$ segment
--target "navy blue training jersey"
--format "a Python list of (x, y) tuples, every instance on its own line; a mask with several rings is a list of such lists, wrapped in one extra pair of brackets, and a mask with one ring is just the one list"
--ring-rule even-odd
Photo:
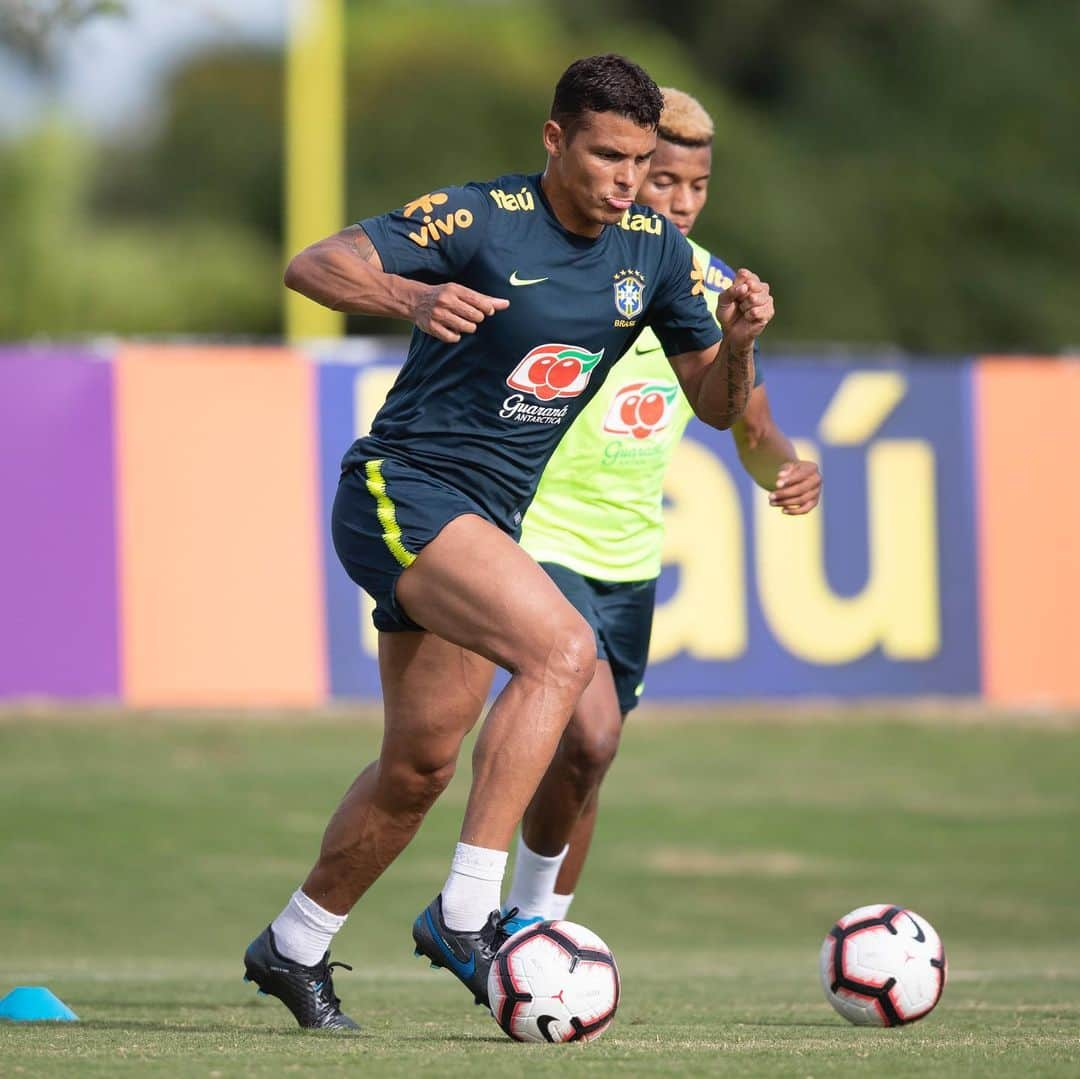
[(539, 175), (512, 175), (429, 193), (390, 213), (360, 222), (379, 254), (385, 271), (429, 283), (457, 282), (484, 294), (508, 299), (511, 306), (482, 321), (476, 333), (447, 344), (414, 328), (407, 359), (367, 437), (357, 440), (343, 459), (343, 470), (372, 457), (398, 458), (428, 471), (472, 497), (505, 530), (515, 535), (549, 457), (566, 430), (646, 324), (651, 325), (669, 356), (706, 348), (720, 339), (720, 330), (706, 303), (702, 278), (686, 239), (662, 216), (636, 204), (594, 239), (571, 233), (561, 226), (543, 195)]

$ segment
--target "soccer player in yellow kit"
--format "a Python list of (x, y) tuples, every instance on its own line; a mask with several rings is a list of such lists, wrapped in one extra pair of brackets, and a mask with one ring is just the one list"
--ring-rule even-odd
[[(580, 698), (554, 758), (524, 815), (507, 909), (517, 907), (519, 917), (565, 918), (587, 855), (597, 815), (599, 786), (615, 755), (626, 715), (637, 705), (646, 664), (663, 538), (662, 484), (672, 454), (694, 413), (672, 374), (659, 339), (647, 328), (564, 438), (547, 465), (524, 524), (521, 544), (539, 562), (596, 633), (599, 661), (592, 682)], [(711, 169), (713, 125), (707, 111), (691, 96), (667, 87), (655, 154), (637, 199), (667, 217), (686, 236), (706, 203)], [(772, 416), (758, 358), (755, 381), (747, 409), (731, 429), (743, 468), (764, 489), (779, 512), (799, 516), (818, 505), (822, 480), (815, 463), (801, 459)], [(723, 261), (690, 240), (709, 304), (720, 322), (724, 319), (716, 304), (736, 273)]]

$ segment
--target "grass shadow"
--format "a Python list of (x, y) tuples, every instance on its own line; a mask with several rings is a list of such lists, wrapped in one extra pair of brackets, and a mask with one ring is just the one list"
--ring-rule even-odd
[(81, 1029), (109, 1031), (127, 1031), (143, 1033), (166, 1033), (176, 1035), (204, 1036), (208, 1034), (254, 1034), (285, 1038), (306, 1037), (312, 1036), (349, 1039), (357, 1037), (358, 1033), (363, 1037), (363, 1032), (338, 1030), (330, 1031), (308, 1031), (300, 1028), (290, 1029), (232, 1024), (208, 1024), (188, 1025), (180, 1023), (169, 1023), (153, 1020), (106, 1020), (98, 1019), (81, 1021), (78, 1025)]

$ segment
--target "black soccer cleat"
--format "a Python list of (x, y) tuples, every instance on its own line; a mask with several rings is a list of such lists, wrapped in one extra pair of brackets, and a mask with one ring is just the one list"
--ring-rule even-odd
[(244, 980), (254, 982), (263, 994), (276, 997), (288, 1008), (302, 1028), (342, 1029), (359, 1029), (359, 1025), (340, 1010), (340, 1000), (334, 993), (332, 973), (333, 967), (353, 968), (346, 963), (329, 963), (329, 952), (325, 953), (321, 961), (313, 966), (304, 966), (282, 956), (276, 949), (272, 929), (268, 926), (247, 948), (244, 958), (246, 972)]
[(478, 931), (466, 932), (450, 929), (443, 920), (441, 893), (429, 905), (415, 920), (412, 931), (416, 956), (426, 956), (435, 968), (447, 967), (473, 993), (476, 1004), (485, 1006), (489, 1004), (487, 983), (489, 970), (496, 954), (512, 933), (521, 927), (522, 921), (516, 918), (516, 907), (505, 914), (496, 909), (489, 914), (487, 923)]

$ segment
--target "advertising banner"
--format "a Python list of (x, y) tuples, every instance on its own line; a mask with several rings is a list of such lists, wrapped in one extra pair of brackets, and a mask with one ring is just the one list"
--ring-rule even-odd
[[(789, 518), (772, 508), (740, 467), (730, 434), (694, 424), (676, 455), (667, 480), (667, 539), (646, 695), (656, 698), (834, 695), (976, 694), (979, 690), (970, 369), (962, 363), (926, 362), (890, 365), (769, 358), (767, 384), (775, 416), (803, 453), (819, 461), (826, 479), (822, 506), (807, 518)], [(401, 355), (368, 353), (361, 362), (324, 364), (319, 375), (325, 506), (329, 512), (339, 459), (353, 437), (366, 431), (396, 372)], [(368, 603), (345, 576), (328, 547), (327, 594), (333, 694), (374, 696), (378, 687)], [(614, 435), (609, 459), (617, 461), (620, 436)]]
[(118, 693), (117, 561), (113, 451), (112, 369), (87, 350), (14, 347), (0, 347), (0, 698), (39, 695), (64, 698), (113, 697)]
[[(369, 427), (404, 358), (404, 342), (358, 340), (313, 353), (270, 347), (123, 344), (111, 355), (75, 348), (0, 347), (0, 698), (116, 699), (136, 706), (308, 706), (339, 698), (378, 698), (377, 637), (370, 620), (371, 603), (342, 571), (328, 525), (343, 455)], [(825, 481), (821, 505), (804, 518), (783, 516), (744, 472), (731, 435), (693, 421), (675, 454), (665, 485), (666, 538), (645, 699), (974, 696), (1008, 707), (1080, 705), (1077, 514), (1061, 488), (1063, 469), (1079, 454), (1080, 363), (1040, 358), (900, 359), (769, 356), (765, 370), (772, 413), (803, 456), (819, 461)], [(617, 467), (622, 453), (640, 451), (640, 433), (613, 426), (598, 468)]]

